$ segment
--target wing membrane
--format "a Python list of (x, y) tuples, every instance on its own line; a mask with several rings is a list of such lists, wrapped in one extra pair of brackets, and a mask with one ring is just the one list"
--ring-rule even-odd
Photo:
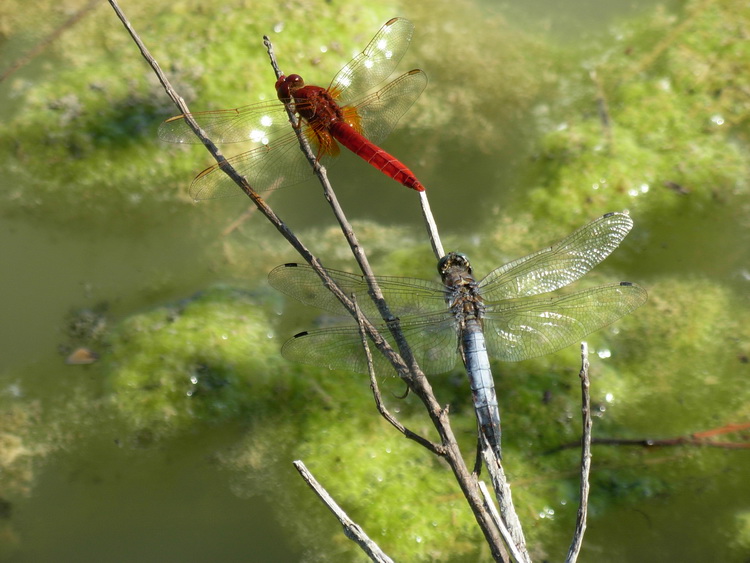
[(415, 27), (408, 20), (401, 18), (394, 18), (385, 24), (376, 34), (364, 50), (342, 68), (333, 79), (329, 88), (343, 105), (349, 103), (383, 81), (391, 75), (408, 48)]
[(490, 356), (501, 361), (520, 361), (554, 352), (578, 341), (590, 333), (610, 324), (642, 305), (647, 299), (647, 292), (636, 284), (623, 283), (598, 287), (551, 299), (532, 299), (488, 304), (484, 324), (484, 331)]
[[(393, 316), (403, 317), (447, 311), (444, 288), (441, 283), (413, 278), (381, 276), (375, 276)], [(291, 263), (277, 267), (269, 273), (269, 282), (271, 286), (303, 303), (337, 314), (347, 314), (338, 300), (323, 285), (322, 281), (309, 265)], [(364, 276), (341, 271), (328, 269), (329, 274), (346, 295), (354, 294), (364, 315), (372, 320), (380, 320), (380, 315), (369, 295), (369, 287)]]
[[(358, 328), (354, 326), (313, 330), (301, 333), (287, 341), (282, 348), (282, 355), (288, 360), (307, 364), (339, 369), (349, 370), (359, 373), (367, 373), (367, 363)], [(407, 319), (401, 323), (401, 328), (415, 358), (422, 369), (427, 374), (443, 373), (453, 368), (457, 355), (457, 338), (453, 320), (447, 312), (432, 318), (411, 321)], [(370, 343), (370, 348), (376, 373), (396, 375), (389, 361)], [(393, 338), (387, 328), (382, 324), (377, 328), (393, 349), (397, 351)]]
[[(198, 112), (190, 114), (211, 139), (217, 143), (254, 142), (260, 145), (265, 144), (281, 130), (288, 133), (289, 127), (289, 120), (283, 106), (278, 100), (274, 100), (245, 106), (233, 109)], [(159, 125), (158, 134), (160, 139), (167, 142), (200, 144), (201, 142), (188, 125), (184, 115), (173, 116)]]
[(368, 96), (356, 104), (355, 108), (360, 119), (363, 134), (374, 143), (379, 143), (387, 137), (401, 118), (421, 94), (427, 84), (427, 76), (423, 71), (415, 69), (399, 77), (377, 92)]
[(625, 213), (610, 213), (586, 225), (550, 247), (506, 264), (487, 275), (480, 283), (480, 291), (486, 300), (495, 301), (531, 296), (546, 293), (565, 286), (580, 278), (610, 254), (620, 243), (632, 227), (632, 219)]

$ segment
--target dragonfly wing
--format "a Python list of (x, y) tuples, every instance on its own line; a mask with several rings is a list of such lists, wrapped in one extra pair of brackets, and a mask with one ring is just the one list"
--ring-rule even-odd
[(506, 264), (487, 275), (480, 283), (480, 292), (487, 301), (496, 301), (531, 296), (549, 292), (568, 285), (585, 274), (610, 254), (620, 243), (630, 230), (633, 224), (629, 215), (622, 213), (609, 213), (586, 225), (550, 247)]
[[(282, 355), (288, 360), (307, 364), (352, 371), (359, 373), (367, 373), (367, 363), (358, 327), (349, 326), (315, 330), (299, 333), (285, 343), (282, 348)], [(447, 313), (426, 321), (405, 321), (401, 323), (403, 333), (417, 362), (426, 374), (436, 374), (450, 370), (455, 365), (457, 350), (456, 333), (452, 319)], [(369, 344), (376, 373), (395, 375), (395, 371), (389, 362), (370, 342)], [(397, 350), (392, 336), (383, 324), (377, 328), (394, 350)]]
[[(278, 101), (270, 101), (250, 105), (234, 109), (200, 112), (190, 114), (211, 140), (217, 143), (252, 142), (264, 146), (281, 131), (289, 132), (289, 120), (282, 104)], [(158, 137), (164, 141), (176, 143), (190, 143), (197, 144), (202, 143), (189, 126), (183, 114), (169, 118), (159, 125)]]
[[(292, 185), (313, 178), (314, 171), (300, 147), (295, 133), (291, 131), (287, 120), (287, 135), (268, 145), (263, 145), (227, 159), (226, 164), (215, 164), (201, 172), (193, 181), (190, 187), (190, 195), (196, 200), (211, 199), (241, 194), (239, 187), (221, 170), (230, 165), (241, 175), (245, 177), (252, 188), (258, 193)], [(303, 130), (307, 136), (313, 151), (322, 165), (328, 167), (334, 162), (333, 157), (338, 154), (338, 146), (332, 138), (323, 131), (316, 131), (305, 123)]]
[(335, 98), (342, 104), (350, 103), (390, 76), (408, 48), (415, 27), (408, 20), (401, 18), (392, 18), (376, 34), (365, 49), (340, 70), (333, 79), (329, 87)]
[(413, 104), (427, 85), (427, 76), (423, 71), (415, 69), (399, 77), (377, 92), (368, 96), (356, 104), (355, 108), (360, 120), (361, 132), (374, 143), (378, 143), (387, 137), (403, 115)]
[[(447, 311), (443, 287), (440, 283), (413, 278), (377, 276), (376, 280), (392, 313), (396, 316), (403, 317), (426, 313)], [(336, 314), (346, 314), (338, 299), (324, 286), (320, 278), (309, 265), (291, 263), (277, 267), (269, 273), (269, 282), (271, 286), (307, 305), (311, 305)], [(355, 295), (358, 303), (364, 315), (372, 320), (380, 319), (380, 315), (369, 295), (369, 287), (364, 276), (336, 270), (328, 269), (328, 273), (346, 295)]]
[(491, 356), (502, 361), (520, 361), (554, 352), (578, 341), (587, 335), (612, 323), (645, 303), (648, 294), (642, 287), (626, 282), (598, 287), (551, 299), (540, 299), (488, 304), (484, 320), (485, 338)]

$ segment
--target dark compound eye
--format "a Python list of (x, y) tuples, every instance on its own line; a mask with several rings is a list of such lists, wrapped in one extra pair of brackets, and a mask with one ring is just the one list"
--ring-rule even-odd
[(280, 100), (285, 101), (291, 99), (295, 91), (303, 87), (304, 85), (304, 81), (300, 75), (292, 74), (287, 76), (281, 75), (276, 83), (277, 94)]

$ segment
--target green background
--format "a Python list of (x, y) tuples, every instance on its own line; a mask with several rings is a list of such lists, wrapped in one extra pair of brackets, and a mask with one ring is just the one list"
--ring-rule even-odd
[[(490, 555), (446, 466), (400, 436), (376, 414), (365, 377), (289, 364), (277, 352), (287, 336), (318, 323), (320, 314), (283, 299), (264, 282), (269, 269), (299, 259), (243, 197), (193, 204), (186, 195), (190, 179), (211, 161), (202, 147), (167, 146), (155, 140), (158, 123), (176, 112), (109, 6), (101, 2), (66, 25), (82, 3), (8, 1), (0, 9), (0, 165), (0, 284), (0, 559), (10, 561), (193, 561), (352, 560), (363, 557), (300, 480), (290, 462), (301, 458), (355, 520), (397, 561), (486, 561)], [(193, 111), (240, 106), (273, 97), (273, 77), (260, 37), (270, 34), (282, 68), (323, 86), (390, 16), (408, 17), (417, 29), (401, 69), (423, 67), (431, 82), (384, 146), (408, 164), (426, 186), (446, 249), (468, 253), (479, 278), (500, 264), (542, 248), (607, 211), (629, 210), (636, 226), (617, 251), (578, 285), (633, 280), (649, 290), (649, 302), (629, 317), (590, 337), (596, 437), (669, 439), (749, 421), (750, 154), (748, 148), (750, 105), (750, 8), (741, 0), (631, 4), (606, 7), (581, 0), (562, 7), (555, 3), (411, 2), (407, 3), (311, 2), (123, 2), (122, 8)], [(745, 561), (750, 555), (750, 451), (726, 448), (596, 446), (594, 452), (590, 516), (581, 561)], [(505, 467), (534, 560), (561, 560), (566, 552), (576, 513), (578, 451), (561, 447), (580, 435), (577, 346), (520, 364), (493, 364), (503, 418)], [(378, 274), (431, 278), (435, 264), (423, 230), (416, 195), (345, 154), (330, 176)], [(352, 271), (352, 261), (315, 182), (273, 192), (269, 203), (326, 265)], [(470, 464), (473, 460), (474, 420), (465, 375), (457, 371), (431, 378), (440, 402), (451, 404), (452, 422)], [(434, 437), (416, 398), (398, 399), (404, 388), (397, 380), (381, 380), (389, 405), (410, 428)], [(83, 345), (101, 357), (92, 365), (65, 365), (67, 355)], [(745, 444), (748, 430), (716, 435), (713, 440)], [(60, 28), (61, 34), (35, 52), (35, 47)]]

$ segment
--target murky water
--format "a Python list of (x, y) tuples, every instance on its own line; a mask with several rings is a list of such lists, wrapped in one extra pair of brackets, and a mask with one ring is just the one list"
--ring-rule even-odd
[[(310, 384), (305, 401), (325, 404), (327, 416), (300, 408), (285, 422), (283, 407), (261, 402), (218, 406), (231, 414), (171, 435), (145, 432), (140, 405), (123, 407), (129, 384), (112, 382), (127, 361), (105, 340), (75, 331), (82, 309), (101, 316), (109, 330), (128, 318), (172, 304), (161, 320), (166, 327), (192, 303), (179, 301), (222, 281), (242, 286), (270, 323), (282, 306), (262, 281), (275, 264), (298, 259), (257, 215), (222, 235), (247, 207), (242, 198), (189, 205), (179, 192), (210, 159), (196, 147), (191, 164), (180, 149), (152, 143), (156, 125), (171, 110), (109, 8), (101, 5), (0, 85), (6, 173), (2, 176), (0, 362), (0, 397), (6, 409), (0, 421), (0, 498), (0, 559), (11, 561), (230, 561), (351, 560), (352, 553), (335, 544), (307, 542), (321, 529), (335, 536), (336, 525), (314, 500), (291, 503), (309, 492), (297, 482), (290, 460), (315, 449), (313, 435), (295, 440), (286, 432), (342, 419), (347, 408), (328, 404), (334, 394), (327, 379)], [(580, 79), (580, 50), (598, 38), (602, 52), (638, 51), (641, 45), (616, 43), (606, 27), (653, 10), (650, 1), (604, 11), (602, 4), (580, 1), (561, 10), (555, 2), (509, 3), (504, 7), (468, 5), (460, 15), (451, 3), (405, 10), (418, 27), (408, 64), (421, 64), (436, 79), (388, 143), (432, 189), (432, 206), (448, 246), (473, 251), (479, 272), (552, 241), (608, 209), (571, 207), (569, 223), (538, 234), (526, 212), (535, 200), (527, 194), (545, 182), (532, 168), (546, 158), (538, 142), (551, 129), (575, 126), (587, 114), (547, 98), (549, 84)], [(747, 361), (748, 282), (750, 274), (748, 199), (740, 177), (734, 190), (719, 185), (704, 199), (698, 177), (678, 204), (637, 207), (635, 230), (602, 270), (648, 286), (663, 325), (627, 323), (624, 348), (642, 351), (643, 373), (619, 380), (616, 371), (632, 369), (626, 357), (600, 363), (600, 387), (634, 408), (615, 411), (634, 436), (667, 437), (741, 422)], [(587, 546), (583, 561), (707, 561), (714, 554), (749, 554), (747, 455), (742, 451), (665, 450), (660, 457), (635, 450), (627, 465), (600, 452)], [(432, 268), (415, 197), (347, 155), (330, 173), (353, 220), (368, 221), (362, 233), (377, 262), (403, 243), (408, 270), (385, 273), (430, 277)], [(202, 110), (212, 92), (222, 105), (251, 103), (221, 82), (208, 86), (203, 77), (221, 74), (222, 58), (261, 48), (249, 30), (200, 34), (181, 22), (180, 7), (168, 16), (150, 17), (148, 3), (124, 7), (181, 88), (196, 80), (205, 88), (191, 106)], [(575, 435), (554, 403), (571, 386), (531, 366), (509, 366), (502, 381), (510, 428)], [(269, 200), (282, 217), (334, 266), (350, 268), (317, 189), (312, 183), (275, 192)], [(565, 498), (570, 476), (540, 476), (511, 458), (507, 463), (524, 492), (529, 526), (563, 554), (567, 538), (550, 520), (570, 519), (575, 510), (561, 504), (540, 519), (542, 499)], [(69, 16), (55, 5), (19, 5), (1, 9), (11, 26), (1, 58), (3, 69)], [(683, 387), (673, 387), (666, 375), (687, 366), (644, 347), (626, 346), (641, 332), (653, 337), (684, 326), (683, 338), (663, 337), (678, 357), (690, 354), (689, 340), (706, 347), (717, 345), (704, 323), (713, 323), (730, 355), (714, 368), (693, 359)], [(302, 66), (314, 56), (285, 39), (300, 33), (302, 14), (245, 7), (260, 30), (286, 21), (286, 32), (273, 37), (278, 49)], [(512, 403), (524, 385), (552, 392), (552, 407), (529, 427)], [(301, 372), (271, 363), (280, 375), (252, 383), (265, 393), (290, 398)], [(485, 73), (494, 90), (484, 92), (480, 83), (459, 84), (478, 59), (508, 74)], [(175, 343), (166, 339), (144, 371), (169, 372)], [(200, 372), (192, 392), (222, 390), (232, 375)], [(80, 344), (91, 348), (103, 361), (89, 366), (64, 364), (65, 357)], [(510, 48), (482, 53), (497, 37), (477, 24), (484, 14)], [(317, 451), (322, 465), (344, 455), (333, 438)], [(265, 81), (250, 71), (234, 88), (252, 90)], [(722, 520), (727, 538), (700, 519), (685, 519), (686, 513)], [(324, 17), (345, 22), (362, 8), (349, 6)], [(475, 108), (464, 120), (440, 121), (456, 107)], [(283, 325), (268, 328), (275, 347), (292, 328)], [(537, 53), (520, 63), (511, 33), (523, 38), (522, 51)], [(273, 421), (272, 439), (259, 436), (260, 420)], [(510, 451), (525, 449), (525, 436), (509, 437)], [(172, 44), (187, 36), (185, 60), (178, 57)], [(552, 366), (575, 365), (574, 352)], [(310, 32), (330, 39), (323, 22)], [(669, 6), (676, 18), (684, 17), (680, 4)], [(455, 378), (437, 383), (448, 394)], [(739, 326), (726, 327), (729, 308)], [(739, 122), (735, 142), (747, 142)], [(548, 212), (550, 224), (567, 210)], [(529, 384), (524, 371), (543, 374)], [(669, 314), (691, 315), (683, 325)], [(507, 225), (507, 215), (520, 216), (516, 226)], [(214, 27), (217, 19), (189, 20)], [(449, 103), (429, 103), (434, 96), (445, 96)], [(247, 354), (261, 356), (260, 347), (249, 346)], [(610, 195), (620, 198), (627, 188), (619, 186)], [(604, 416), (602, 436), (613, 430)], [(207, 6), (189, 7), (193, 18)]]

